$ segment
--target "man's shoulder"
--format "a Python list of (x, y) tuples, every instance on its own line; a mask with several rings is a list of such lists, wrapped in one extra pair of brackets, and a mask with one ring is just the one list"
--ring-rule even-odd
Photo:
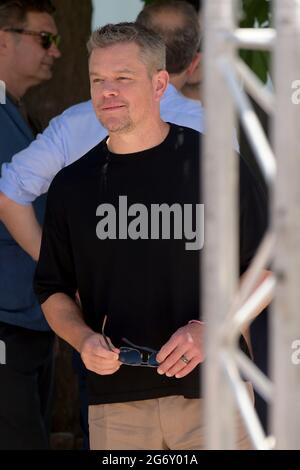
[(193, 100), (184, 96), (181, 92), (177, 90), (172, 85), (161, 102), (161, 115), (164, 120), (180, 125), (182, 125), (196, 130), (200, 132), (204, 132), (204, 110), (200, 101)]
[(60, 170), (54, 178), (50, 187), (51, 189), (55, 188), (56, 190), (60, 189), (64, 192), (64, 189), (72, 188), (75, 186), (83, 184), (85, 180), (90, 178), (94, 176), (97, 169), (101, 166), (101, 161), (105, 156), (103, 149), (104, 140), (99, 143), (80, 158), (69, 165)]
[(170, 122), (171, 125), (174, 130), (177, 137), (178, 141), (182, 141), (183, 144), (187, 144), (188, 145), (193, 144), (197, 144), (198, 145), (201, 139), (202, 134), (199, 131), (185, 125), (182, 125)]
[(161, 101), (162, 107), (168, 108), (171, 103), (177, 109), (175, 110), (179, 109), (183, 111), (187, 111), (193, 113), (203, 113), (203, 107), (200, 101), (189, 98), (184, 95), (172, 85), (169, 85), (167, 90)]
[(82, 102), (74, 105), (66, 109), (60, 116), (63, 117), (67, 117), (81, 115), (88, 115), (93, 114), (93, 116), (95, 116), (92, 103), (91, 100), (87, 100), (89, 101)]
[[(27, 147), (31, 143), (34, 138), (31, 130), (20, 114), (18, 110), (8, 103), (4, 105), (0, 105), (0, 163), (9, 162), (13, 156), (13, 155)], [(1, 170), (0, 175), (1, 177)]]
[(92, 130), (97, 129), (102, 127), (99, 122), (96, 116), (91, 100), (89, 100), (72, 106), (68, 108), (60, 114), (52, 119), (51, 123), (54, 125), (58, 125), (64, 128), (73, 129), (88, 128)]

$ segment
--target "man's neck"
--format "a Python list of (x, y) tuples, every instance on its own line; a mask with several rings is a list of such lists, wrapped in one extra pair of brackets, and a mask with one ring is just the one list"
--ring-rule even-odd
[(187, 80), (186, 73), (184, 72), (180, 74), (170, 74), (169, 76), (169, 80), (172, 85), (178, 90), (176, 91), (181, 91)]
[(27, 84), (22, 83), (22, 80), (18, 80), (18, 78), (13, 76), (12, 74), (5, 69), (1, 69), (1, 66), (0, 68), (0, 79), (5, 83), (6, 89), (10, 95), (11, 95), (14, 100), (18, 101), (23, 98), (28, 88)]
[(122, 133), (111, 133), (108, 138), (107, 143), (108, 148), (112, 153), (123, 154), (127, 154), (139, 152), (152, 148), (162, 143), (168, 135), (170, 126), (165, 122), (160, 120), (152, 126), (150, 132), (148, 128), (146, 129), (138, 129), (134, 132)]

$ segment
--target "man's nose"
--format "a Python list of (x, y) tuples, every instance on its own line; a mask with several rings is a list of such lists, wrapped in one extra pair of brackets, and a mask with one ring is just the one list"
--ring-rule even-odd
[(103, 85), (103, 91), (102, 89), (103, 95), (104, 97), (117, 96), (119, 93), (117, 86), (111, 82), (106, 81)]
[(51, 44), (51, 46), (48, 50), (48, 54), (56, 59), (60, 58), (62, 54), (61, 52), (55, 44)]

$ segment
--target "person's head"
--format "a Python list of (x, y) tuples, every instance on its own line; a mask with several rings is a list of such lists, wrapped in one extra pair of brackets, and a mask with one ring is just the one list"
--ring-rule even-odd
[(184, 73), (188, 76), (193, 73), (199, 62), (200, 26), (198, 15), (194, 7), (185, 1), (173, 0), (157, 0), (152, 3), (145, 6), (136, 19), (137, 23), (143, 25), (159, 34), (165, 42), (166, 46), (166, 68), (172, 78), (173, 75), (179, 75)]
[(118, 24), (109, 24), (95, 31), (88, 42), (89, 62), (89, 69), (92, 101), (98, 118), (109, 132), (129, 132), (138, 127), (148, 126), (149, 122), (159, 118), (159, 103), (168, 83), (168, 74), (165, 69), (165, 46), (163, 41), (158, 35), (141, 25), (134, 23), (120, 23)]
[(7, 83), (8, 89), (11, 87), (16, 88), (16, 93), (23, 94), (31, 87), (51, 78), (52, 74), (52, 67), (55, 59), (61, 56), (58, 47), (58, 40), (56, 24), (52, 16), (55, 10), (50, 0), (0, 0), (0, 69), (4, 79), (13, 83)]

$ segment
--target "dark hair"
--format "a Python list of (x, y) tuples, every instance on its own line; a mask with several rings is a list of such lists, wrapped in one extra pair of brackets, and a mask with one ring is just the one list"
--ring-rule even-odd
[(51, 0), (0, 0), (0, 28), (9, 26), (13, 26), (25, 23), (28, 12), (45, 12), (51, 14), (55, 13), (55, 8)]
[[(190, 64), (199, 49), (200, 39), (200, 23), (198, 15), (194, 7), (185, 1), (173, 0), (157, 0), (152, 3), (145, 6), (138, 16), (136, 22), (143, 25), (159, 34), (163, 39), (166, 45), (166, 68), (169, 73), (174, 74), (183, 72)], [(167, 15), (173, 13), (178, 16), (178, 22), (166, 22)], [(165, 12), (165, 18), (161, 19), (160, 14)]]
[(92, 33), (87, 45), (89, 54), (96, 48), (105, 48), (117, 44), (130, 43), (134, 43), (138, 45), (140, 49), (140, 57), (147, 67), (151, 75), (155, 71), (165, 69), (165, 64), (166, 48), (163, 39), (153, 31), (140, 24), (129, 22), (124, 22), (116, 24), (108, 24), (98, 29)]

